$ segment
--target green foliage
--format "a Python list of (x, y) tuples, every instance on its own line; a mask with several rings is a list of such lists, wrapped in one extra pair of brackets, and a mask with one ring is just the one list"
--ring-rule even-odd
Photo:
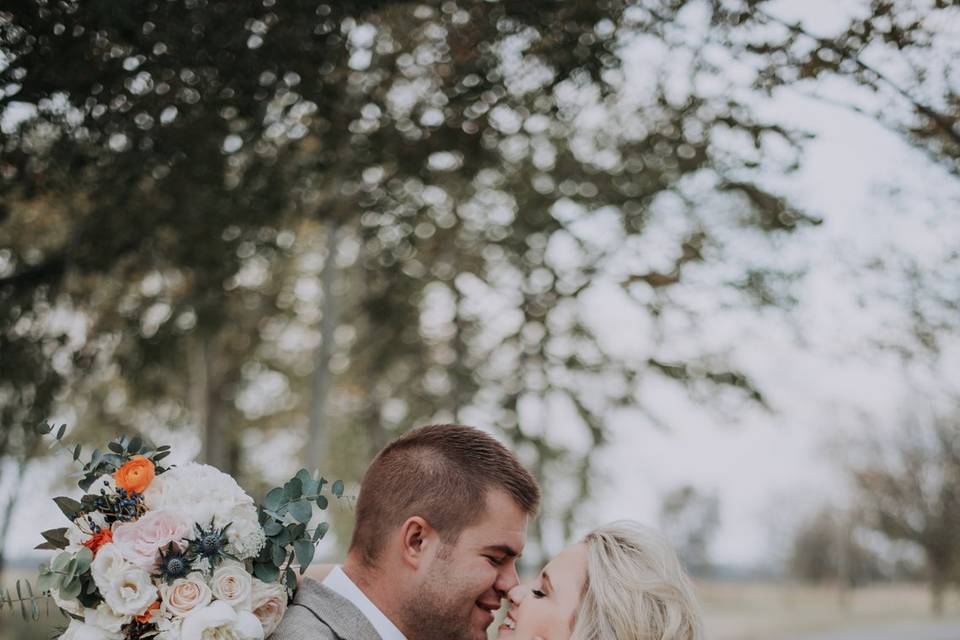
[[(266, 582), (274, 582), (282, 577), (291, 594), (297, 584), (291, 566), (295, 559), (302, 575), (313, 559), (316, 547), (330, 528), (327, 522), (321, 522), (311, 531), (307, 528), (316, 510), (323, 511), (328, 508), (328, 498), (321, 493), (327, 482), (323, 477), (314, 477), (307, 469), (300, 469), (293, 478), (280, 487), (269, 490), (258, 510), (259, 521), (267, 538), (266, 544), (253, 564), (254, 575)], [(340, 486), (342, 496), (342, 482), (336, 481), (333, 486)]]
[(40, 609), (38, 603), (39, 600), (43, 600), (47, 597), (43, 595), (34, 595), (33, 588), (28, 580), (17, 580), (15, 584), (16, 598), (8, 591), (0, 588), (0, 613), (6, 609), (13, 610), (19, 609), (22, 620), (40, 620)]
[[(170, 445), (155, 447), (147, 443), (139, 436), (120, 436), (108, 443), (106, 451), (94, 449), (88, 462), (82, 465), (83, 478), (78, 483), (80, 488), (86, 492), (100, 476), (112, 474), (136, 456), (142, 456), (154, 463), (155, 472), (158, 476), (167, 470), (158, 463), (170, 454)], [(65, 516), (72, 520), (84, 510), (84, 504), (67, 497), (59, 497), (53, 499)], [(61, 424), (54, 435), (56, 444), (63, 450), (69, 453), (75, 462), (79, 462), (82, 454), (81, 446), (77, 444), (72, 450), (62, 444), (62, 439), (66, 432), (66, 424)], [(53, 432), (53, 427), (47, 423), (41, 423), (34, 429), (39, 436), (47, 435)]]

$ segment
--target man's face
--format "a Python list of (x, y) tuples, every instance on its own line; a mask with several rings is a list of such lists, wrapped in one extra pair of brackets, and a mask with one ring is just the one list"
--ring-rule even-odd
[(503, 597), (518, 583), (516, 562), (525, 544), (528, 516), (507, 494), (500, 491), (489, 491), (487, 497), (485, 515), (480, 521), (464, 530), (455, 544), (443, 546), (422, 566), (419, 593), (414, 596), (407, 627), (415, 631), (410, 640), (486, 640), (485, 630), (491, 623)]

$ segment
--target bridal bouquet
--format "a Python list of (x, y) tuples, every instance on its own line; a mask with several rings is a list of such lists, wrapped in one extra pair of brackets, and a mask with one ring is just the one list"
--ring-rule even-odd
[[(277, 627), (296, 585), (295, 563), (303, 570), (312, 560), (315, 546), (329, 528), (324, 522), (311, 531), (307, 529), (316, 509), (327, 509), (328, 499), (322, 493), (326, 482), (303, 470), (283, 486), (269, 491), (263, 505), (257, 505), (232, 477), (210, 466), (194, 463), (167, 468), (160, 463), (171, 453), (168, 446), (153, 448), (137, 438), (113, 440), (105, 450), (94, 450), (82, 469), (81, 498), (59, 497), (54, 501), (71, 523), (66, 527), (41, 532), (46, 541), (37, 548), (59, 550), (41, 570), (36, 586), (70, 617), (69, 625), (60, 637), (64, 640), (134, 640), (153, 637), (157, 640), (197, 640), (219, 638), (234, 640), (262, 640)], [(340, 498), (344, 487), (339, 481), (330, 486), (331, 495)], [(61, 442), (65, 429), (62, 425), (54, 435), (57, 444), (69, 451)], [(81, 448), (70, 451), (75, 461), (80, 461)], [(49, 435), (53, 428), (43, 424), (41, 432)]]

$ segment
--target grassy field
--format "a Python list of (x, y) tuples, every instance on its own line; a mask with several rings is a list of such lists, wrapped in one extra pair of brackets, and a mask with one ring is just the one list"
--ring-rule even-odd
[[(923, 585), (902, 585), (876, 586), (849, 592), (843, 600), (835, 588), (777, 584), (700, 582), (697, 587), (705, 612), (710, 640), (779, 640), (783, 638), (801, 638), (806, 634), (845, 629), (866, 628), (904, 623), (936, 622), (929, 614), (929, 596)], [(0, 640), (46, 640), (56, 635), (57, 629), (67, 622), (51, 605), (51, 614), (42, 616), (39, 622), (22, 623), (18, 612), (0, 611)], [(954, 592), (948, 596), (946, 613), (943, 620), (956, 623), (960, 640), (960, 595)], [(8, 575), (3, 581), (10, 586), (17, 577)]]
[[(867, 587), (842, 594), (835, 588), (778, 584), (702, 583), (697, 586), (712, 640), (765, 640), (837, 630), (876, 627), (902, 623), (939, 622), (930, 615), (930, 601), (928, 591), (921, 585), (888, 585)], [(949, 595), (944, 618), (940, 621), (956, 621), (960, 640), (960, 597), (954, 592)]]

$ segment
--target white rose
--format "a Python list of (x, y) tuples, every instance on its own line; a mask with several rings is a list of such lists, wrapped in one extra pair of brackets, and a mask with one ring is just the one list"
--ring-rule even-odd
[(108, 543), (99, 548), (91, 565), (91, 571), (95, 584), (102, 593), (108, 588), (110, 584), (126, 570), (133, 566), (124, 559), (119, 550), (113, 543)]
[(263, 628), (258, 619), (248, 611), (237, 611), (225, 602), (216, 601), (206, 607), (193, 612), (184, 619), (180, 631), (180, 640), (216, 640), (220, 638), (230, 638), (234, 640), (264, 640)]
[(150, 574), (136, 567), (129, 567), (118, 574), (109, 584), (105, 590), (101, 587), (101, 593), (107, 605), (117, 614), (134, 615), (141, 615), (157, 598), (159, 592), (152, 582)]
[(198, 573), (192, 573), (186, 577), (178, 579), (171, 584), (161, 586), (161, 598), (166, 611), (177, 617), (183, 617), (193, 611), (207, 606), (212, 598), (211, 590), (204, 580), (202, 575)]
[(254, 577), (253, 581), (251, 605), (252, 612), (260, 621), (264, 629), (264, 637), (269, 636), (278, 626), (287, 609), (287, 590), (281, 583), (265, 583)]
[(107, 605), (102, 603), (95, 609), (84, 609), (84, 621), (109, 632), (119, 634), (123, 625), (129, 623), (132, 617), (129, 615), (118, 615)]
[(113, 633), (92, 624), (72, 619), (68, 627), (60, 637), (61, 640), (119, 640), (122, 636), (118, 633)]
[(243, 564), (227, 561), (220, 565), (214, 572), (211, 581), (212, 592), (217, 599), (225, 602), (236, 608), (249, 609), (252, 590), (252, 577), (246, 570)]

